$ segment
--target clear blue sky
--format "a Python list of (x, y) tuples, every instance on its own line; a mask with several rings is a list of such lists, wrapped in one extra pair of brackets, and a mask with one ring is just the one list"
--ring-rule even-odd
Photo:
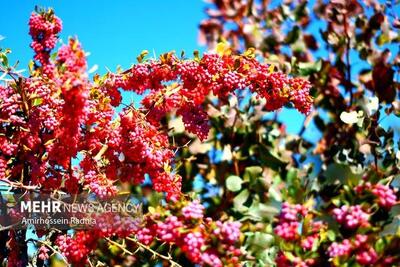
[(113, 70), (119, 64), (124, 67), (129, 67), (131, 63), (136, 62), (136, 56), (143, 50), (155, 51), (157, 55), (173, 50), (179, 52), (183, 49), (189, 54), (194, 50), (200, 48), (197, 42), (198, 25), (205, 16), (203, 12), (205, 4), (201, 0), (189, 1), (185, 0), (153, 1), (138, 1), (71, 0), (67, 1), (7, 1), (7, 4), (2, 5), (2, 10), (0, 18), (0, 34), (6, 38), (0, 42), (0, 46), (11, 48), (13, 52), (11, 59), (21, 61), (20, 68), (24, 68), (33, 54), (29, 48), (30, 38), (27, 25), (30, 14), (36, 5), (44, 7), (53, 7), (63, 22), (63, 30), (60, 37), (65, 43), (69, 36), (77, 36), (83, 45), (84, 49), (92, 54), (88, 57), (89, 67), (98, 64), (100, 73), (105, 73), (105, 66)]

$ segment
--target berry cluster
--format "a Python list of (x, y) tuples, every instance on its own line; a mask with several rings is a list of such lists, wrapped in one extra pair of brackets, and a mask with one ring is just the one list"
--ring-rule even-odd
[[(148, 123), (144, 114), (135, 110), (128, 109), (120, 115), (120, 128), (119, 133), (120, 139), (115, 148), (118, 152), (118, 154), (123, 153), (124, 157), (122, 164), (118, 164), (121, 168), (123, 176), (119, 177), (123, 181), (131, 181), (137, 185), (143, 182), (145, 174), (148, 174), (152, 180), (154, 189), (161, 192), (166, 192), (169, 199), (178, 197), (180, 192), (181, 180), (180, 176), (168, 170), (168, 168), (173, 156), (173, 152), (169, 144), (167, 135), (161, 132), (154, 126)], [(110, 167), (115, 168), (115, 165)]]
[(354, 229), (360, 227), (364, 227), (369, 226), (369, 214), (364, 211), (363, 210), (360, 205), (352, 206), (348, 206), (344, 205), (340, 208), (335, 208), (333, 211), (334, 216), (337, 221), (337, 222), (350, 229)]
[(17, 235), (16, 231), (10, 231), (8, 236), (7, 249), (9, 251), (7, 261), (7, 266), (11, 266), (20, 267), (26, 266), (21, 258), (20, 252), (21, 254), (22, 252), (19, 243), (17, 239)]
[(54, 65), (50, 61), (50, 54), (51, 50), (55, 47), (58, 39), (58, 34), (62, 28), (62, 23), (60, 19), (54, 15), (54, 13), (51, 9), (46, 12), (38, 13), (32, 13), (29, 22), (29, 34), (31, 35), (33, 42), (32, 40), (31, 46), (35, 53), (34, 58), (42, 65), (43, 69), (43, 73), (49, 76), (53, 74)]
[(73, 264), (80, 266), (84, 266), (87, 260), (87, 256), (96, 246), (99, 235), (92, 231), (77, 231), (72, 238), (70, 235), (61, 235), (57, 237), (56, 243), (63, 255)]
[(77, 230), (72, 234), (58, 235), (55, 243), (63, 255), (67, 258), (69, 262), (78, 266), (84, 266), (87, 260), (88, 254), (97, 247), (98, 240), (102, 238), (116, 237), (123, 238), (131, 235), (136, 232), (140, 231), (139, 224), (141, 223), (140, 218), (136, 218), (122, 213), (121, 214), (114, 212), (99, 212), (90, 214), (90, 218), (85, 214), (75, 213), (74, 216), (78, 216), (80, 218), (92, 219), (95, 224), (91, 225), (91, 230)]
[(299, 239), (300, 229), (300, 223), (302, 219), (307, 213), (307, 211), (304, 206), (300, 205), (301, 204), (292, 205), (286, 202), (282, 206), (282, 210), (279, 217), (279, 222), (274, 230), (275, 234), (287, 241)]
[(38, 250), (38, 258), (42, 260), (43, 261), (47, 260), (49, 257), (49, 255), (50, 249), (48, 248), (44, 245), (42, 245)]
[(301, 247), (305, 250), (309, 251), (313, 249), (313, 248), (317, 242), (319, 238), (319, 237), (318, 233), (315, 233), (315, 234), (308, 236), (304, 239), (301, 242)]
[(157, 224), (155, 228), (156, 230), (156, 236), (162, 241), (171, 243), (175, 241), (179, 235), (180, 235), (179, 230), (183, 225), (183, 223), (175, 216), (170, 216), (165, 219), (165, 221), (159, 222)]
[(197, 263), (201, 262), (202, 258), (202, 247), (205, 246), (206, 241), (204, 236), (202, 232), (198, 231), (194, 231), (196, 232), (190, 232), (184, 235), (183, 238), (182, 242), (183, 244), (182, 249), (191, 261)]
[(225, 222), (217, 221), (216, 224), (216, 228), (213, 232), (217, 237), (218, 235), (220, 239), (229, 244), (229, 243), (233, 244), (239, 239), (240, 235), (240, 228), (241, 224), (240, 223), (235, 221), (233, 222)]
[[(210, 218), (204, 218), (204, 208), (197, 200), (189, 202), (177, 212), (179, 216), (170, 215), (163, 218), (156, 214), (149, 218), (145, 226), (136, 232), (137, 239), (143, 243), (149, 245), (156, 240), (173, 244), (180, 247), (190, 261), (201, 266), (225, 266), (230, 263), (233, 266), (239, 266), (239, 257), (241, 254), (238, 244), (240, 237), (240, 228), (241, 224), (239, 222), (221, 221), (214, 221)], [(222, 249), (214, 252), (215, 246)]]
[[(325, 231), (326, 225), (321, 221), (314, 220), (312, 212), (304, 205), (298, 204), (290, 204), (287, 202), (282, 203), (282, 210), (278, 217), (278, 223), (274, 228), (274, 232), (281, 240), (283, 244), (289, 243), (298, 245), (302, 251), (308, 252), (317, 247), (322, 240), (321, 233)], [(287, 257), (284, 250), (279, 252), (276, 258), (277, 266), (281, 267), (298, 266), (316, 266), (317, 260), (312, 257), (303, 258), (303, 256)]]
[(100, 175), (93, 171), (90, 171), (84, 176), (85, 182), (88, 186), (89, 190), (90, 191), (96, 194), (100, 199), (104, 199), (109, 198), (117, 194), (117, 187), (112, 184), (110, 180), (107, 179), (103, 176), (99, 177), (99, 176)]
[(6, 178), (7, 162), (3, 157), (0, 157), (0, 179), (4, 179)]
[(368, 244), (368, 237), (365, 235), (357, 234), (352, 242), (348, 239), (344, 239), (341, 243), (333, 242), (328, 249), (328, 254), (330, 258), (334, 258), (339, 257), (346, 258), (350, 256), (355, 253), (356, 257), (356, 261), (363, 266), (368, 266), (377, 262), (378, 258), (378, 255), (374, 248)]
[(396, 204), (397, 200), (397, 198), (395, 192), (389, 186), (385, 186), (380, 184), (376, 184), (371, 188), (371, 192), (377, 197), (377, 202), (379, 206), (389, 209)]
[(307, 113), (311, 108), (312, 102), (309, 101), (310, 97), (309, 92), (311, 88), (311, 85), (305, 80), (298, 78), (294, 78), (289, 80), (290, 87), (293, 89), (289, 91), (290, 99), (298, 110), (304, 113)]
[(140, 218), (136, 218), (127, 213), (107, 212), (101, 212), (90, 215), (95, 220), (96, 224), (92, 226), (96, 229), (97, 233), (99, 232), (100, 237), (112, 237), (110, 236), (126, 237), (137, 231), (141, 222)]
[[(316, 214), (307, 209), (307, 203), (303, 205), (293, 205), (283, 202), (281, 212), (277, 218), (278, 222), (274, 229), (275, 234), (279, 237), (279, 242), (281, 250), (276, 257), (277, 266), (317, 266), (327, 261), (322, 255), (329, 256), (328, 262), (333, 266), (343, 266), (346, 262), (353, 261), (362, 266), (394, 266), (400, 259), (389, 250), (377, 249), (377, 242), (385, 243), (377, 226), (382, 222), (371, 217), (386, 217), (391, 207), (397, 203), (396, 191), (389, 187), (376, 183), (368, 182), (364, 179), (350, 194), (357, 197), (351, 206), (347, 201), (342, 201), (346, 204), (334, 209), (328, 213), (323, 215), (322, 219), (332, 216), (339, 225), (338, 232), (328, 228), (329, 225), (315, 219)], [(365, 198), (374, 198), (377, 204), (358, 204)], [(343, 190), (341, 198), (349, 194), (349, 190)], [(324, 250), (324, 254), (314, 252)], [(294, 246), (295, 249), (287, 249)]]
[(345, 256), (349, 256), (352, 250), (352, 246), (351, 242), (348, 239), (344, 239), (341, 243), (335, 242), (332, 243), (328, 249), (328, 254), (331, 258)]
[(207, 139), (210, 127), (208, 124), (207, 118), (208, 118), (207, 114), (201, 106), (193, 107), (194, 106), (189, 106), (187, 107), (181, 108), (178, 113), (178, 114), (182, 116), (182, 120), (186, 130), (191, 133), (195, 134), (200, 138), (198, 139), (203, 140)]
[(60, 68), (58, 81), (60, 85), (63, 101), (59, 119), (60, 123), (59, 128), (54, 131), (58, 142), (54, 142), (49, 152), (49, 158), (56, 161), (65, 168), (68, 168), (70, 158), (75, 157), (78, 151), (78, 146), (81, 136), (81, 126), (85, 123), (88, 110), (87, 101), (89, 94), (89, 83), (86, 74), (86, 61), (85, 54), (77, 40), (71, 39), (68, 45), (62, 46), (58, 53), (58, 60), (57, 64)]
[(290, 257), (290, 258), (286, 256), (283, 252), (278, 252), (276, 259), (275, 259), (277, 267), (304, 267), (315, 266), (315, 260), (313, 259), (309, 259), (303, 260), (302, 258), (294, 256)]
[(197, 200), (195, 200), (191, 202), (186, 206), (182, 209), (182, 214), (185, 218), (186, 219), (202, 219), (204, 215), (204, 206)]
[(366, 182), (366, 183), (359, 185), (355, 188), (355, 191), (359, 194), (363, 194), (367, 192), (371, 193), (372, 194), (376, 197), (376, 201), (380, 207), (381, 207), (388, 210), (397, 203), (397, 198), (396, 193), (390, 186), (379, 184), (371, 184), (370, 182)]

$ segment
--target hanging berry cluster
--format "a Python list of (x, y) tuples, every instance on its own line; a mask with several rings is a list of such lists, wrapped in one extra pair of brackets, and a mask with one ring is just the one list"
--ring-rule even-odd
[(62, 23), (60, 19), (54, 15), (54, 11), (50, 9), (48, 12), (43, 11), (39, 14), (40, 13), (32, 13), (29, 22), (29, 26), (30, 28), (29, 33), (32, 37), (32, 41), (31, 46), (35, 53), (34, 58), (43, 68), (43, 74), (49, 75), (51, 76), (54, 69), (54, 64), (50, 60), (50, 51), (56, 46), (58, 39), (58, 34), (62, 29)]

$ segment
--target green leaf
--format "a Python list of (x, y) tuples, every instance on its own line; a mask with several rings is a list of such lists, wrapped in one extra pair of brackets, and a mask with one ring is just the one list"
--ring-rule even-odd
[(35, 98), (32, 103), (32, 105), (33, 107), (38, 106), (43, 102), (43, 99), (41, 98)]
[[(268, 248), (259, 252), (256, 257), (258, 260), (258, 265), (253, 265), (256, 266), (275, 266), (275, 260), (277, 252), (277, 248), (275, 247), (271, 247), (269, 248)], [(248, 266), (250, 267), (252, 265), (246, 264), (248, 265), (244, 264), (243, 266)]]
[(298, 5), (297, 5), (294, 11), (295, 20), (298, 21), (299, 21), (305, 17), (306, 17), (308, 12), (307, 11), (307, 1), (305, 1)]
[(233, 52), (232, 51), (229, 43), (225, 41), (221, 41), (223, 42), (219, 42), (216, 47), (216, 53), (220, 55), (220, 56), (229, 55)]
[(297, 41), (300, 35), (300, 28), (298, 26), (294, 26), (292, 30), (288, 33), (285, 39), (285, 43), (290, 44), (292, 44)]
[(282, 196), (280, 192), (277, 187), (278, 186), (271, 186), (268, 191), (268, 193), (271, 197), (274, 200), (280, 202), (282, 201)]
[(299, 70), (299, 74), (303, 76), (307, 76), (309, 75), (320, 71), (322, 66), (322, 60), (319, 60), (315, 62), (301, 62), (298, 64)]
[(244, 204), (247, 200), (250, 194), (248, 190), (246, 189), (242, 191), (234, 198), (233, 202), (235, 210), (242, 213), (247, 211), (248, 209), (248, 207), (244, 206)]
[(55, 53), (51, 53), (50, 57), (54, 62), (56, 59), (58, 54), (56, 53), (58, 52), (53, 52)]
[(262, 167), (258, 166), (250, 166), (245, 168), (244, 176), (244, 180), (250, 182), (254, 182), (257, 178), (261, 176), (263, 170)]
[(144, 59), (149, 53), (147, 50), (143, 50), (139, 56), (137, 58), (138, 63), (142, 63)]
[(356, 174), (352, 172), (350, 166), (343, 164), (333, 163), (328, 166), (326, 170), (323, 174), (327, 179), (326, 179), (325, 183), (330, 184), (334, 184), (336, 180), (337, 181), (342, 182), (340, 183), (348, 184), (352, 186), (355, 186), (361, 178), (363, 174)]
[(253, 247), (254, 250), (262, 250), (266, 249), (270, 247), (274, 240), (274, 236), (270, 234), (259, 232), (255, 232), (254, 235), (249, 238), (249, 245)]
[(384, 239), (380, 238), (381, 239), (378, 239), (374, 246), (377, 253), (380, 253), (384, 251), (385, 247), (385, 243)]
[[(386, 225), (380, 233), (380, 236), (395, 235), (400, 235), (400, 217), (398, 216), (396, 217), (394, 217), (393, 221), (389, 224)], [(400, 206), (400, 205), (397, 205), (393, 207), (390, 213), (391, 213), (391, 215), (399, 214)]]
[(118, 246), (111, 244), (110, 243), (108, 247), (111, 253), (111, 254), (116, 255), (117, 255), (121, 254), (122, 250)]
[(316, 126), (319, 130), (323, 132), (324, 131), (326, 127), (324, 122), (322, 118), (318, 115), (314, 117), (314, 122)]
[(0, 53), (0, 59), (3, 66), (7, 67), (8, 65), (8, 59), (6, 54), (4, 53)]
[(255, 58), (256, 55), (255, 52), (256, 51), (255, 48), (249, 47), (251, 48), (249, 48), (242, 54), (246, 57), (251, 58)]
[(225, 182), (226, 182), (226, 185), (227, 189), (233, 192), (237, 192), (237, 191), (241, 190), (243, 181), (239, 176), (232, 175), (227, 178)]
[(279, 157), (276, 153), (266, 146), (262, 145), (258, 145), (256, 149), (258, 148), (259, 153), (259, 157), (263, 164), (264, 164), (274, 170), (279, 171), (280, 169), (285, 167), (288, 163), (283, 161)]
[(381, 46), (390, 42), (390, 37), (388, 33), (384, 33), (380, 35), (376, 38), (376, 43), (380, 46)]
[(255, 199), (253, 202), (246, 215), (250, 216), (250, 217), (256, 221), (260, 221), (260, 220), (264, 219), (272, 220), (280, 211), (280, 204), (278, 208), (278, 202), (275, 202), (275, 206), (272, 202), (269, 204), (259, 203), (259, 199)]
[(335, 206), (340, 206), (341, 204), (341, 202), (339, 198), (332, 198), (331, 201)]
[(30, 60), (28, 64), (29, 71), (31, 74), (34, 70), (34, 64), (35, 64), (33, 60)]
[(162, 194), (157, 192), (153, 192), (148, 198), (149, 205), (153, 207), (155, 207), (159, 206), (162, 200), (163, 196)]
[(195, 61), (200, 61), (200, 54), (198, 50), (195, 50), (193, 53), (193, 54)]
[(327, 236), (329, 240), (333, 242), (334, 241), (336, 240), (336, 235), (334, 231), (330, 230), (327, 231)]
[(288, 182), (293, 183), (294, 183), (296, 178), (297, 178), (297, 169), (293, 168), (290, 168), (287, 174), (286, 178)]
[(286, 254), (285, 255), (289, 261), (293, 262), (296, 258), (293, 254), (294, 253), (292, 253), (288, 251), (284, 253)]

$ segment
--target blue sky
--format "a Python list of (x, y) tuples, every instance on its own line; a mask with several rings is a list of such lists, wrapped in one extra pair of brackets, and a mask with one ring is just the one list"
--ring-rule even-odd
[(118, 1), (90, 0), (84, 1), (76, 0), (68, 1), (8, 1), (7, 5), (2, 6), (2, 13), (0, 17), (0, 34), (6, 38), (0, 42), (0, 46), (11, 48), (13, 52), (11, 59), (21, 61), (20, 68), (24, 68), (33, 54), (29, 48), (30, 38), (27, 25), (30, 14), (36, 5), (44, 7), (53, 7), (63, 22), (63, 30), (60, 37), (65, 43), (69, 36), (77, 36), (83, 45), (84, 49), (91, 53), (88, 59), (89, 67), (97, 64), (101, 73), (106, 71), (105, 66), (114, 71), (118, 64), (126, 68), (136, 61), (136, 56), (143, 50), (148, 50), (157, 54), (174, 50), (178, 51), (185, 50), (188, 54), (192, 51), (200, 48), (197, 42), (198, 25), (204, 17), (203, 11), (205, 4), (201, 1), (172, 0), (168, 1)]

